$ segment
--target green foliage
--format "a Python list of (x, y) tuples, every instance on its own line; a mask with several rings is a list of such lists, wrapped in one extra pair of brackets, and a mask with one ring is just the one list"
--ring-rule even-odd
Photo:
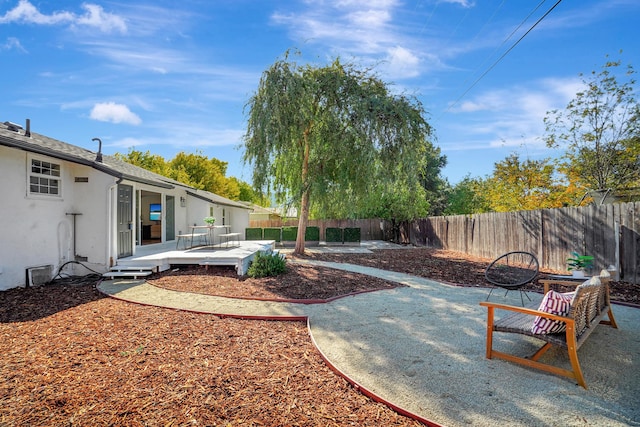
[(299, 227), (282, 227), (282, 241), (295, 241), (297, 236), (298, 228)]
[(245, 231), (245, 239), (248, 240), (262, 240), (263, 238), (263, 229), (261, 228), (246, 228)]
[(123, 161), (164, 176), (169, 176), (170, 166), (162, 156), (151, 154), (148, 150), (144, 153), (132, 149), (125, 155), (116, 152), (113, 156)]
[(576, 270), (583, 270), (587, 269), (592, 268), (593, 264), (594, 258), (593, 256), (585, 255), (581, 255), (577, 252), (572, 252), (571, 254), (572, 256), (567, 259), (568, 269), (569, 271)]
[(172, 178), (185, 183), (195, 188), (213, 192), (227, 198), (228, 190), (225, 176), (227, 163), (214, 158), (209, 159), (201, 153), (189, 154), (180, 151), (170, 163), (171, 167), (171, 176)]
[(428, 215), (433, 216), (438, 216), (443, 214), (447, 206), (447, 191), (449, 187), (448, 183), (441, 175), (441, 170), (446, 166), (447, 162), (446, 156), (442, 155), (439, 147), (435, 147), (431, 145), (427, 149), (427, 154), (425, 157), (425, 165), (421, 174), (420, 182), (425, 192), (425, 197), (429, 211)]
[(276, 276), (285, 272), (286, 272), (286, 261), (279, 253), (273, 253), (265, 254), (258, 252), (254, 258), (247, 272), (248, 275), (253, 278), (258, 278)]
[(561, 164), (567, 175), (576, 180), (576, 185), (591, 190), (622, 190), (637, 186), (640, 182), (640, 105), (635, 97), (635, 70), (629, 65), (619, 73), (622, 61), (607, 61), (599, 73), (593, 72), (587, 77), (580, 74), (584, 87), (567, 106), (564, 112), (556, 110), (548, 112), (544, 120), (546, 127), (546, 142), (548, 147), (557, 148), (565, 148), (565, 153), (561, 159)]
[[(314, 204), (319, 207), (314, 211), (322, 211), (337, 202), (346, 215), (355, 215), (365, 204), (363, 200), (371, 193), (371, 188), (380, 182), (391, 183), (396, 188), (413, 188), (419, 185), (420, 173), (424, 170), (431, 143), (427, 141), (433, 131), (423, 117), (424, 110), (417, 99), (392, 93), (386, 84), (368, 72), (359, 70), (351, 64), (342, 64), (338, 59), (325, 67), (301, 66), (289, 61), (288, 54), (263, 73), (258, 89), (246, 105), (248, 112), (248, 123), (244, 141), (244, 162), (253, 165), (253, 185), (265, 193), (274, 192), (277, 204), (292, 200), (299, 205), (299, 227), (303, 232)], [(304, 249), (304, 242), (297, 241), (296, 252)], [(419, 198), (407, 199), (407, 203), (422, 202)]]
[(445, 210), (445, 215), (453, 215), (468, 214), (488, 212), (491, 210), (489, 201), (487, 200), (486, 181), (480, 178), (471, 178), (468, 174), (464, 179), (455, 185), (447, 194), (448, 198), (447, 208)]
[(340, 228), (327, 227), (325, 230), (325, 241), (328, 243), (342, 243), (343, 241), (343, 230)]
[(215, 223), (215, 218), (210, 216), (206, 217), (202, 220), (208, 225), (213, 226)]
[(253, 188), (251, 185), (234, 177), (229, 177), (230, 181), (232, 181), (237, 185), (238, 189), (238, 200), (251, 202), (258, 205), (263, 206), (268, 206), (269, 202), (257, 192)]
[(549, 159), (535, 160), (528, 159), (521, 162), (517, 154), (512, 154), (502, 161), (495, 164), (493, 175), (484, 182), (483, 190), (487, 201), (492, 211), (502, 212), (560, 207), (567, 205), (574, 204), (576, 196), (570, 192), (564, 184), (560, 182), (553, 165)]
[(263, 232), (264, 234), (264, 239), (267, 240), (275, 240), (276, 242), (280, 242), (281, 240), (281, 228), (264, 228)]
[(305, 231), (305, 241), (319, 241), (320, 239), (320, 231), (319, 227), (315, 226), (308, 226)]
[(121, 160), (175, 180), (198, 189), (205, 190), (233, 200), (244, 200), (256, 203), (264, 201), (251, 187), (248, 183), (241, 181), (234, 177), (226, 178), (227, 163), (214, 158), (209, 158), (198, 152), (194, 154), (178, 153), (173, 159), (168, 162), (160, 156), (152, 154), (148, 151), (144, 153), (131, 149), (126, 156), (117, 152), (114, 156)]
[(380, 218), (398, 222), (411, 220), (417, 218), (423, 218), (428, 216), (430, 206), (424, 188), (418, 185), (411, 188), (407, 187), (396, 187), (390, 184), (381, 183), (377, 184), (367, 196), (367, 205), (363, 212), (363, 217), (367, 218)]
[(359, 228), (344, 228), (343, 234), (344, 242), (360, 242), (361, 240), (361, 229)]

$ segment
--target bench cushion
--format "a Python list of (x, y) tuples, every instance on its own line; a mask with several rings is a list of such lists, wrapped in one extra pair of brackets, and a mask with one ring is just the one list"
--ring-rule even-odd
[[(550, 290), (544, 297), (538, 309), (540, 311), (562, 316), (566, 316), (570, 313), (571, 304), (574, 294), (573, 292), (565, 294)], [(536, 316), (530, 330), (535, 334), (549, 334), (563, 332), (566, 328), (566, 324), (561, 321), (543, 318), (542, 317)]]

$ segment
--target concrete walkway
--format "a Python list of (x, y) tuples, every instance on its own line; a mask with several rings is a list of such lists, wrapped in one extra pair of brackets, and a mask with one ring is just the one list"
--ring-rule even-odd
[[(619, 325), (618, 330), (600, 325), (578, 352), (589, 390), (584, 390), (572, 381), (498, 360), (485, 359), (486, 309), (477, 305), (487, 297), (487, 289), (453, 287), (423, 278), (355, 265), (313, 262), (318, 265), (357, 272), (402, 283), (408, 287), (349, 296), (329, 303), (312, 305), (244, 300), (170, 291), (154, 287), (142, 281), (103, 281), (99, 287), (101, 291), (116, 298), (143, 304), (242, 318), (308, 319), (310, 336), (329, 365), (370, 396), (424, 422), (449, 426), (489, 426), (500, 425), (523, 426), (617, 426), (640, 425), (640, 309), (616, 305), (613, 309)], [(499, 334), (496, 341), (502, 348), (517, 349), (525, 354), (532, 353), (539, 343), (532, 338)], [(494, 292), (491, 300), (520, 305), (518, 292), (511, 292), (505, 297)], [(544, 357), (568, 365), (567, 353), (551, 350)], [(529, 293), (536, 303), (541, 296)]]

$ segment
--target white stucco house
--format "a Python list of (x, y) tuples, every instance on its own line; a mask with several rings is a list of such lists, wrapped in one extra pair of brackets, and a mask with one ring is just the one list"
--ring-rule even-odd
[(97, 151), (93, 152), (31, 131), (28, 119), (24, 127), (10, 122), (0, 123), (0, 169), (3, 173), (0, 191), (0, 290), (49, 281), (62, 267), (81, 270), (83, 275), (87, 272), (83, 265), (101, 273), (117, 263), (118, 259), (134, 255), (141, 246), (174, 241), (179, 234), (188, 233), (190, 225), (204, 225), (203, 217), (215, 216), (217, 225), (229, 225), (231, 231), (244, 236), (244, 229), (249, 226), (249, 209), (246, 205), (186, 185), (103, 154), (98, 139), (94, 139)]

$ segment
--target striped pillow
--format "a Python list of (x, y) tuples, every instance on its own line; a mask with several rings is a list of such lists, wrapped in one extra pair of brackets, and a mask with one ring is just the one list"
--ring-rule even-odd
[[(544, 296), (538, 310), (557, 315), (565, 316), (569, 314), (574, 293), (574, 292), (564, 294), (551, 290)], [(566, 328), (566, 324), (563, 322), (536, 316), (532, 325), (531, 330), (534, 334), (549, 334), (563, 332)]]

